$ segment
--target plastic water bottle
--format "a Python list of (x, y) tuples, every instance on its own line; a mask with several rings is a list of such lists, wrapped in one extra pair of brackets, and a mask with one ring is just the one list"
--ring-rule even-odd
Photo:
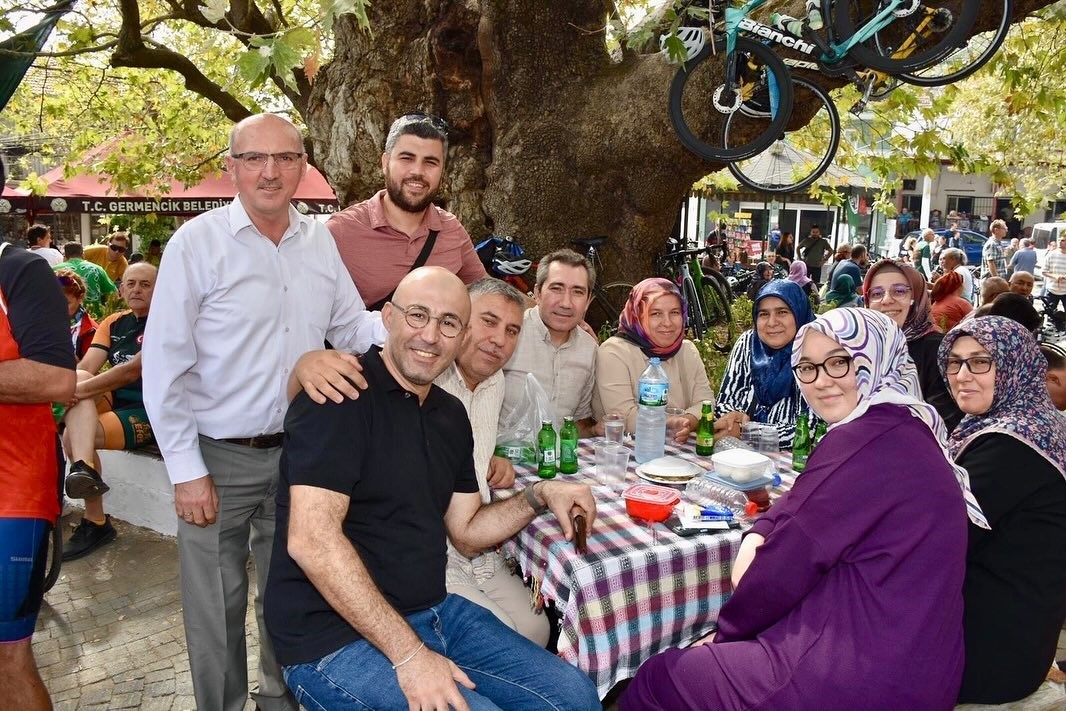
[(712, 503), (722, 505), (730, 509), (738, 516), (754, 516), (758, 511), (758, 504), (750, 500), (744, 492), (718, 484), (704, 477), (697, 477), (686, 485), (685, 493), (689, 499), (697, 503)]
[(665, 455), (666, 412), (669, 386), (669, 380), (657, 357), (653, 357), (639, 379), (637, 394), (638, 410), (636, 428), (635, 458), (639, 464)]

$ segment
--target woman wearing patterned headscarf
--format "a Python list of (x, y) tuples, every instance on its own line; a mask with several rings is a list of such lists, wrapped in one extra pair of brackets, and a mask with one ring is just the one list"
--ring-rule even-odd
[(800, 329), (790, 354), (792, 369), (808, 403), (831, 426), (791, 490), (755, 522), (743, 540), (732, 573), (734, 592), (718, 616), (718, 628), (712, 642), (656, 655), (643, 664), (622, 700), (621, 709), (742, 708), (789, 709), (953, 709), (963, 668), (963, 584), (968, 516), (975, 525), (988, 525), (968, 488), (967, 472), (951, 465), (946, 448), (946, 431), (935, 409), (920, 399), (916, 373), (901, 332), (883, 315), (862, 309), (836, 309)]
[(907, 341), (907, 349), (917, 369), (919, 382), (923, 399), (935, 407), (951, 433), (962, 418), (962, 414), (948, 392), (938, 366), (937, 350), (943, 337), (934, 324), (925, 277), (912, 266), (896, 261), (882, 260), (871, 267), (864, 280), (865, 305), (890, 317), (902, 329)]
[(956, 463), (969, 471), (974, 493), (988, 517), (992, 530), (971, 528), (964, 590), (966, 662), (959, 702), (1001, 704), (1030, 696), (1041, 684), (1055, 655), (1059, 632), (1066, 617), (1066, 425), (1051, 403), (1046, 384), (1046, 362), (1031, 334), (1021, 325), (1004, 317), (990, 316), (965, 320), (946, 335), (939, 350), (940, 365), (965, 416), (951, 437), (950, 449)]
[(684, 338), (685, 309), (678, 287), (671, 281), (661, 278), (648, 278), (634, 286), (620, 317), (618, 333), (598, 346), (596, 363), (596, 383), (592, 403), (594, 415), (599, 422), (608, 412), (625, 416), (627, 431), (635, 431), (637, 413), (636, 392), (637, 384), (651, 357), (658, 357), (669, 379), (668, 405), (686, 410), (678, 422), (668, 422), (668, 427), (676, 430), (675, 439), (680, 443), (686, 440), (699, 421), (702, 401), (714, 399), (703, 362), (694, 344)]
[(792, 343), (799, 327), (813, 320), (814, 316), (810, 303), (799, 286), (788, 280), (773, 280), (763, 287), (753, 304), (754, 328), (741, 334), (730, 353), (722, 382), (716, 407), (716, 434), (739, 437), (741, 424), (750, 420), (777, 425), (781, 448), (791, 448), (797, 416), (801, 410), (808, 411), (788, 367)]

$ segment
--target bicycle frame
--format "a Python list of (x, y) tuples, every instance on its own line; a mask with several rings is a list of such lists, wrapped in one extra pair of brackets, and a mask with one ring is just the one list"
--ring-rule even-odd
[[(752, 12), (765, 4), (768, 0), (750, 0), (740, 7), (725, 7), (723, 20), (727, 54), (732, 57), (737, 35), (741, 32), (773, 41), (786, 47), (810, 55), (819, 49), (816, 45), (749, 18)], [(907, 0), (890, 0), (878, 14), (870, 20), (855, 34), (842, 43), (836, 42), (830, 26), (829, 54), (823, 53), (817, 60), (826, 64), (834, 64), (843, 61), (852, 47), (868, 40), (895, 20), (894, 11)], [(913, 43), (913, 36), (909, 42)]]

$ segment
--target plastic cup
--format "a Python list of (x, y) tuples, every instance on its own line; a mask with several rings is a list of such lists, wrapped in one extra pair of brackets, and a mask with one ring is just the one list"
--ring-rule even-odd
[(604, 416), (604, 421), (605, 438), (607, 442), (616, 443), (620, 445), (623, 443), (625, 423), (624, 419), (621, 415), (612, 413)]
[(667, 420), (667, 424), (665, 434), (665, 441), (668, 445), (674, 443), (674, 438), (679, 430), (681, 429), (677, 427), (671, 427), (670, 422), (672, 418), (677, 418), (682, 416), (685, 414), (685, 410), (681, 408), (672, 406), (668, 406), (665, 411)]
[(758, 451), (761, 438), (762, 424), (755, 422), (746, 422), (741, 425), (741, 439), (745, 447), (753, 451)]
[(614, 442), (605, 441), (596, 445), (596, 463), (597, 479), (601, 484), (608, 485), (624, 483), (630, 454), (629, 448)]
[(760, 431), (758, 451), (767, 455), (776, 454), (780, 451), (779, 440), (779, 434), (777, 428), (772, 425), (763, 425)]

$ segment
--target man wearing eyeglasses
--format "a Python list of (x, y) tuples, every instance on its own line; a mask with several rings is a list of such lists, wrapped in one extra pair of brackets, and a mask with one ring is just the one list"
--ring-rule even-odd
[(422, 265), (443, 266), (468, 284), (487, 274), (474, 249), (469, 235), (455, 216), (432, 203), (440, 189), (448, 147), (447, 124), (440, 118), (418, 112), (401, 116), (390, 126), (381, 160), (386, 187), (367, 200), (350, 206), (333, 216), (327, 223), (351, 277), (371, 310), (380, 310), (405, 274)]
[(116, 284), (120, 283), (129, 265), (125, 255), (129, 250), (130, 243), (126, 232), (116, 232), (111, 234), (108, 245), (95, 245), (84, 248), (84, 259), (103, 268), (111, 280)]
[[(163, 297), (153, 306), (143, 348), (144, 401), (175, 492), (184, 620), (197, 708), (242, 711), (249, 694), (245, 637), (249, 546), (256, 561), (257, 589), (262, 596), (273, 546), (275, 496), (287, 399), (285, 386), (297, 358), (328, 340), (338, 348), (334, 357), (359, 363), (350, 353), (361, 353), (385, 338), (379, 315), (367, 311), (338, 254), (335, 243), (323, 225), (297, 212), (290, 202), (307, 169), (302, 137), (294, 125), (279, 115), (261, 114), (242, 120), (233, 129), (225, 165), (239, 193), (231, 204), (209, 211), (183, 224), (169, 241), (156, 286)], [(284, 683), (259, 609), (259, 688), (254, 700), (262, 710), (296, 709)]]
[(418, 268), (402, 280), (381, 313), (388, 335), (381, 350), (373, 349), (362, 358), (369, 387), (360, 399), (318, 404), (302, 393), (295, 398), (285, 420), (286, 438), (278, 491), (276, 544), (265, 599), (268, 628), (288, 682), (305, 708), (443, 709), (601, 709), (594, 685), (582, 671), (518, 635), (485, 609), (446, 590), (446, 539), (462, 552), (479, 552), (499, 544), (551, 508), (568, 540), (573, 538), (572, 511), (594, 520), (596, 505), (588, 486), (558, 481), (540, 482), (507, 499), (486, 505), (480, 496), (474, 468), (472, 429), (462, 403), (433, 384), (462, 348), (472, 305), (461, 280), (441, 267)]

